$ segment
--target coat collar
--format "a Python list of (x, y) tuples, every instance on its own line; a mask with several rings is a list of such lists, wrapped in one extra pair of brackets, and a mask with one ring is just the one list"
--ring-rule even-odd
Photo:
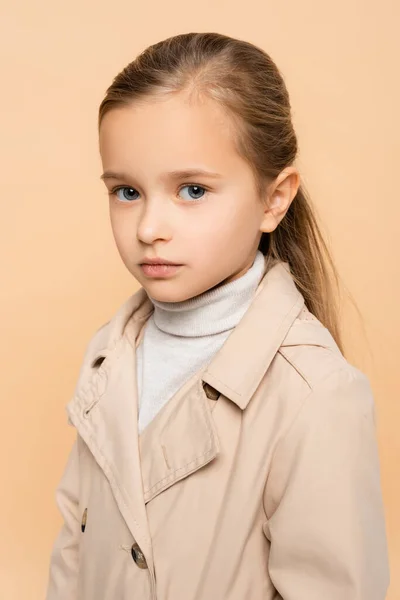
[[(241, 408), (245, 409), (279, 348), (283, 343), (294, 322), (304, 306), (304, 299), (294, 283), (288, 264), (280, 260), (267, 270), (267, 261), (265, 258), (265, 272), (252, 303), (243, 317), (202, 375), (202, 381), (207, 383)], [(100, 334), (96, 350), (91, 362), (93, 366), (108, 355), (125, 333), (132, 342), (136, 340), (141, 327), (153, 311), (153, 306), (144, 289), (141, 288), (125, 302)]]
[(221, 351), (215, 355), (213, 360), (203, 374), (203, 380), (239, 406), (241, 409), (245, 409), (291, 327), (304, 305), (304, 299), (296, 287), (289, 270), (287, 263), (279, 262), (270, 269), (264, 275), (252, 303), (239, 324), (235, 328)]

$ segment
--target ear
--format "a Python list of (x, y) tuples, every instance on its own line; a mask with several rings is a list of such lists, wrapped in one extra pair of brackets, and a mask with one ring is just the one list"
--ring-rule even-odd
[(271, 183), (268, 188), (266, 202), (266, 207), (264, 211), (260, 228), (261, 232), (271, 232), (275, 230), (286, 214), (297, 192), (300, 185), (300, 176), (298, 170), (294, 167), (287, 167), (279, 173), (279, 174)]

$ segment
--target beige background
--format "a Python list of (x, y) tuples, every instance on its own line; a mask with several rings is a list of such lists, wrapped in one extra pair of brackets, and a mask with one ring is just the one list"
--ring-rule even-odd
[(397, 79), (399, 55), (398, 37), (399, 13), (395, 0), (357, 0), (268, 2), (264, 0), (204, 0), (200, 3), (174, 0), (146, 3), (118, 0), (14, 1), (1, 8), (1, 196), (0, 274), (1, 328), (0, 597), (5, 600), (38, 600), (44, 597), (50, 549), (61, 522), (53, 498), (75, 433), (67, 426), (64, 408), (73, 391), (84, 348), (91, 335), (137, 287), (118, 258), (108, 224), (108, 198), (99, 181), (100, 171), (96, 132), (97, 106), (112, 77), (146, 45), (180, 32), (213, 30), (250, 40), (268, 50), (284, 74), (291, 94), (301, 151), (299, 165), (320, 213), (342, 277), (363, 315), (363, 326), (347, 303), (344, 318), (350, 359), (367, 373), (373, 385), (379, 417), (379, 438), (392, 574), (390, 600), (400, 599), (400, 502), (399, 465), (400, 455), (398, 354), (400, 323), (398, 162), (400, 87)]

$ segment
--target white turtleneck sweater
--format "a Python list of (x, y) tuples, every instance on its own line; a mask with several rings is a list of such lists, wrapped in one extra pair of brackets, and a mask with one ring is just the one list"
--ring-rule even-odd
[(190, 377), (208, 364), (246, 312), (253, 299), (256, 290), (264, 274), (264, 255), (258, 250), (253, 266), (243, 275), (237, 279), (188, 300), (176, 303), (160, 302), (150, 298), (154, 306), (154, 311), (145, 325), (142, 339), (137, 349), (137, 371), (139, 406), (139, 432), (143, 431), (159, 411)]

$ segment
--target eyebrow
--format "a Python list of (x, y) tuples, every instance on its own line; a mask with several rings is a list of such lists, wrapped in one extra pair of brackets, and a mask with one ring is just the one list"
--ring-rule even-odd
[[(218, 179), (222, 178), (222, 175), (209, 171), (201, 169), (188, 169), (186, 170), (178, 170), (163, 174), (160, 177), (161, 180), (166, 180), (170, 179), (177, 180), (188, 179), (199, 176), (207, 177), (211, 178)], [(111, 171), (106, 171), (101, 175), (100, 179), (104, 180), (109, 179), (126, 180), (130, 178), (124, 173), (119, 173)]]

